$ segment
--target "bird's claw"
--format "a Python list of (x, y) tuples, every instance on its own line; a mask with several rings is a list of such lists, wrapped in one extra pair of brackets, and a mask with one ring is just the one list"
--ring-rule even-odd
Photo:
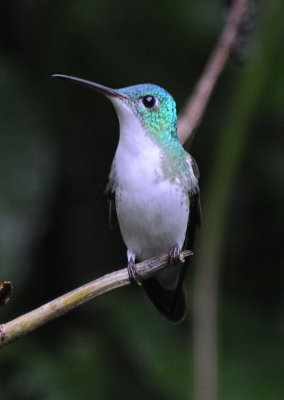
[(139, 286), (143, 285), (141, 283), (141, 278), (136, 268), (135, 262), (131, 260), (128, 262), (127, 271), (128, 269), (129, 278), (131, 282), (136, 282)]
[(171, 263), (177, 264), (181, 262), (181, 253), (180, 248), (176, 243), (171, 249), (169, 255), (169, 264), (173, 264)]

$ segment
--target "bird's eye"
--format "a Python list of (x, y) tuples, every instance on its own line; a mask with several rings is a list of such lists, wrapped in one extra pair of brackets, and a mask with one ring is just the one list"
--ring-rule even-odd
[(158, 99), (155, 97), (151, 95), (147, 95), (141, 98), (143, 106), (148, 109), (153, 109), (158, 107), (159, 103)]

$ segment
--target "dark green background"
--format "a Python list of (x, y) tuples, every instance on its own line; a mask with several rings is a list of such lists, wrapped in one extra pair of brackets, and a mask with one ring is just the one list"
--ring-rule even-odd
[[(200, 166), (205, 222), (188, 275), (189, 307), (188, 317), (182, 325), (173, 327), (160, 317), (141, 289), (136, 287), (120, 289), (89, 303), (0, 351), (0, 398), (7, 400), (112, 399), (191, 399), (193, 391), (192, 296), (195, 272), (204, 256), (213, 254), (210, 245), (218, 238), (216, 248), (220, 262), (219, 297), (219, 399), (224, 400), (280, 399), (284, 395), (283, 372), (284, 341), (283, 336), (283, 240), (279, 227), (283, 218), (283, 161), (284, 40), (283, 7), (280, 0), (255, 2), (255, 17), (246, 24), (255, 26), (244, 45), (242, 38), (217, 86), (190, 150)], [(75, 0), (1, 0), (0, 6), (0, 281), (12, 279), (14, 290), (10, 303), (0, 311), (1, 323), (10, 320), (79, 285), (125, 265), (125, 248), (119, 233), (108, 230), (107, 202), (103, 192), (118, 139), (118, 122), (111, 104), (102, 96), (75, 85), (50, 78), (51, 73), (72, 74), (113, 87), (119, 87), (148, 82), (159, 84), (173, 94), (179, 111), (198, 79), (224, 23), (224, 4), (220, 1), (193, 0), (189, 1)]]

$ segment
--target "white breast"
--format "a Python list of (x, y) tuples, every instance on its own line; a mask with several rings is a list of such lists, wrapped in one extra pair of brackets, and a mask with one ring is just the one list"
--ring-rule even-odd
[(120, 123), (120, 138), (115, 157), (115, 169), (118, 185), (116, 189), (116, 203), (118, 220), (123, 238), (130, 252), (141, 260), (158, 255), (164, 252), (168, 252), (176, 243), (182, 248), (186, 231), (189, 209), (189, 199), (183, 192), (177, 182), (171, 183), (163, 178), (161, 167), (162, 150), (153, 142), (143, 128), (140, 122), (128, 107), (124, 106), (122, 110), (120, 101), (118, 112)]

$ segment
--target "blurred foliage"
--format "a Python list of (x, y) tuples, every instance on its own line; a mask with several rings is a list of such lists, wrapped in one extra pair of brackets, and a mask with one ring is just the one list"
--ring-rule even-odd
[[(154, 82), (168, 89), (175, 98), (179, 109), (192, 89), (223, 25), (224, 3), (201, 0), (141, 2), (88, 0), (77, 1), (1, 0), (0, 5), (0, 89), (2, 97), (0, 112), (0, 280), (12, 280), (15, 288), (12, 299), (1, 312), (1, 322), (11, 319), (85, 282), (125, 264), (125, 248), (118, 230), (109, 232), (106, 200), (103, 193), (118, 138), (118, 122), (110, 104), (102, 97), (85, 89), (50, 79), (52, 73), (68, 73), (115, 87), (120, 87), (143, 82)], [(284, 15), (280, 0), (267, 2), (256, 2), (255, 28), (245, 46), (247, 61), (241, 67), (232, 61), (219, 82), (191, 150), (200, 167), (202, 193), (214, 190), (214, 183), (210, 182), (212, 166), (216, 163), (220, 139), (235, 127), (245, 131), (241, 162), (235, 180), (230, 184), (229, 207), (223, 226), (226, 232), (221, 254), (220, 313), (219, 317), (220, 381), (220, 400), (280, 399), (284, 396), (283, 370), (283, 269), (280, 225), (283, 218), (283, 138), (284, 62), (283, 51), (284, 25), (280, 17), (270, 22), (264, 17), (268, 13)], [(181, 326), (173, 327), (162, 319), (139, 288), (134, 287), (116, 291), (94, 301), (1, 350), (0, 363), (0, 398), (11, 400), (115, 398), (134, 399), (191, 399), (193, 388), (191, 302), (187, 320)], [(251, 95), (254, 99), (253, 118), (244, 118)], [(276, 36), (273, 48), (265, 47), (267, 31)], [(193, 275), (191, 268), (188, 275), (189, 301), (191, 297)], [(252, 91), (264, 70), (258, 92)], [(229, 142), (227, 157), (234, 157)]]

